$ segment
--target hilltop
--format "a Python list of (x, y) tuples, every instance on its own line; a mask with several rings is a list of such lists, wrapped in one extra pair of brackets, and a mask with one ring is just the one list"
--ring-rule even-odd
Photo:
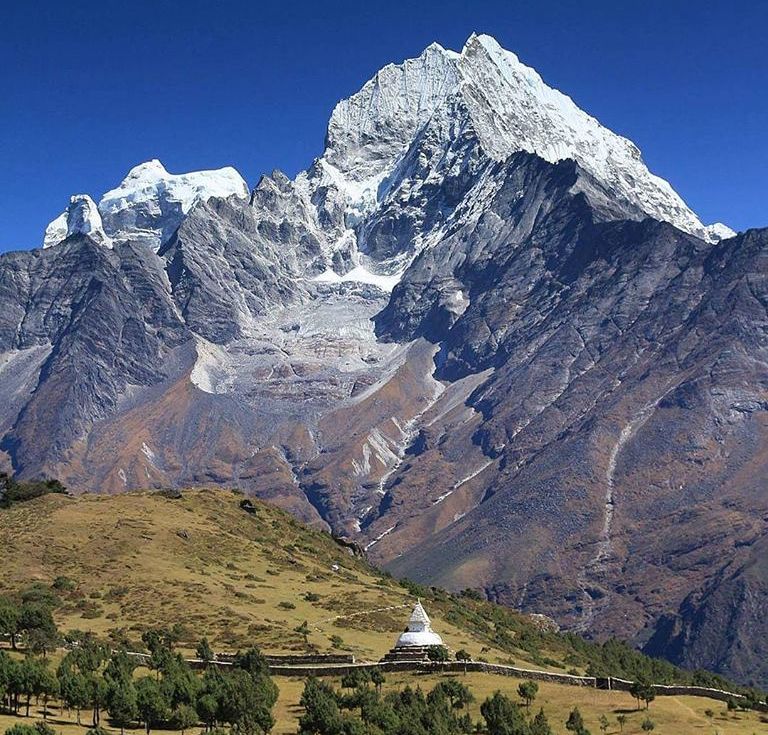
[[(181, 643), (192, 650), (203, 630), (219, 652), (253, 644), (275, 653), (304, 650), (303, 637), (293, 630), (306, 620), (311, 627), (310, 644), (320, 651), (343, 650), (374, 661), (384, 654), (402, 629), (414, 599), (414, 591), (376, 569), (326, 532), (311, 530), (286, 513), (257, 500), (250, 501), (251, 513), (241, 508), (242, 495), (215, 490), (193, 490), (176, 495), (150, 492), (115, 495), (49, 495), (0, 511), (0, 543), (7, 559), (0, 573), (0, 586), (6, 592), (15, 592), (36, 583), (55, 586), (61, 603), (55, 615), (61, 629), (90, 630), (119, 642), (136, 642), (147, 627), (180, 627)], [(470, 603), (479, 607), (493, 607), (463, 598), (460, 604), (445, 594), (443, 600), (434, 600), (429, 610), (449, 646), (488, 656), (490, 660), (509, 661), (510, 651), (493, 645), (491, 630), (485, 636), (470, 632), (462, 615)], [(536, 624), (529, 617), (506, 612), (517, 631), (536, 631)]]
[[(271, 652), (304, 651), (305, 643), (295, 630), (305, 619), (311, 628), (310, 645), (320, 651), (351, 651), (360, 659), (378, 660), (391, 646), (404, 625), (417, 594), (430, 598), (430, 614), (449, 648), (467, 650), (492, 662), (510, 662), (555, 669), (573, 668), (563, 660), (575, 651), (568, 639), (545, 632), (551, 624), (466, 596), (456, 596), (397, 580), (380, 571), (328, 533), (308, 528), (283, 511), (256, 500), (248, 500), (250, 512), (241, 508), (241, 494), (203, 489), (180, 493), (140, 492), (117, 495), (47, 495), (0, 511), (0, 542), (7, 560), (0, 570), (0, 591), (14, 593), (36, 583), (53, 586), (60, 601), (56, 616), (60, 629), (89, 630), (118, 642), (139, 644), (141, 632), (150, 627), (178, 627), (181, 645), (193, 650), (203, 631), (218, 652), (254, 644)], [(548, 643), (540, 649), (529, 643), (535, 636)]]

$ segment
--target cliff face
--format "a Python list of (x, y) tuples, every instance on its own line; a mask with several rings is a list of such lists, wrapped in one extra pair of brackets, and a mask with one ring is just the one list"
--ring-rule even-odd
[(701, 224), (667, 183), (650, 174), (633, 144), (607, 130), (487, 37), (472, 37), (460, 54), (433, 45), (418, 58), (385, 69), (332, 113), (325, 153), (293, 181), (279, 172), (264, 177), (249, 196), (234, 170), (171, 175), (156, 161), (138, 166), (98, 203), (80, 194), (47, 230), (46, 249), (0, 256), (0, 422), (2, 461), (24, 477), (53, 474), (75, 490), (114, 493), (127, 489), (204, 483), (239, 487), (365, 546), (369, 555), (397, 573), (456, 588), (474, 587), (507, 604), (553, 616), (566, 627), (599, 637), (618, 634), (683, 663), (724, 670), (736, 678), (765, 681), (757, 642), (766, 639), (765, 591), (759, 554), (768, 530), (768, 500), (761, 488), (766, 469), (766, 229), (721, 240)]

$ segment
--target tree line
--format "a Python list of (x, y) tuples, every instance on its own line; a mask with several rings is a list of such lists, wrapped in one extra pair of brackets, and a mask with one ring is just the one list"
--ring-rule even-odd
[[(149, 653), (146, 663), (150, 673), (137, 677), (138, 659), (123, 649), (113, 651), (90, 635), (84, 635), (74, 643), (54, 671), (48, 658), (32, 652), (20, 659), (0, 650), (0, 705), (8, 714), (29, 717), (32, 699), (42, 704), (43, 720), (48, 717), (50, 703), (57, 700), (62, 710), (75, 714), (78, 724), (83, 724), (83, 714), (87, 713), (90, 726), (96, 735), (101, 732), (105, 712), (112, 726), (123, 730), (142, 724), (147, 734), (157, 728), (183, 731), (201, 724), (206, 732), (213, 733), (226, 726), (242, 735), (264, 735), (275, 725), (272, 712), (279, 691), (269, 675), (267, 661), (257, 648), (253, 648), (237, 655), (230, 669), (223, 671), (219, 667), (209, 666), (199, 676), (173, 647), (173, 636), (166, 631), (150, 630), (141, 637)], [(210, 651), (210, 646), (203, 640), (199, 651)], [(30, 731), (10, 735), (34, 735)]]

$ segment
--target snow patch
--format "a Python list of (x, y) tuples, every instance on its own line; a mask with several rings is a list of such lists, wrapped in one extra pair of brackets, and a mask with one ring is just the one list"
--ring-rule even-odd
[(736, 236), (737, 233), (725, 224), (719, 222), (708, 225), (706, 229), (709, 239), (714, 242), (731, 238)]
[(476, 477), (493, 464), (495, 460), (490, 459), (477, 469), (453, 485), (451, 489), (440, 495), (433, 503), (434, 506), (442, 502), (462, 486)]
[(397, 523), (380, 534), (370, 542), (364, 547), (364, 551), (367, 551), (375, 545), (384, 538), (395, 530)]
[(391, 292), (395, 286), (401, 280), (403, 273), (402, 271), (392, 275), (381, 275), (373, 273), (360, 264), (342, 276), (338, 274), (330, 268), (312, 279), (313, 281), (323, 283), (332, 283), (355, 282), (372, 285), (387, 293)]

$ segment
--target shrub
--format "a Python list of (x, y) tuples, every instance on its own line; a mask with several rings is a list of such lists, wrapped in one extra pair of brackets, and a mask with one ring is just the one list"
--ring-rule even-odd
[(52, 587), (58, 591), (70, 591), (76, 589), (76, 583), (72, 580), (65, 576), (57, 576), (52, 583)]

